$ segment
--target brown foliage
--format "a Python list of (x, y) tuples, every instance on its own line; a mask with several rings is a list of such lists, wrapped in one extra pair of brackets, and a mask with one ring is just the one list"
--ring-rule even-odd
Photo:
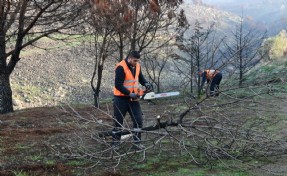
[(123, 17), (124, 21), (128, 23), (132, 21), (134, 14), (134, 10), (130, 10), (130, 9), (125, 13), (124, 13)]
[(150, 3), (150, 10), (151, 8), (152, 12), (156, 12), (155, 13), (160, 11), (159, 4), (158, 5), (158, 0), (151, 0)]
[(100, 10), (102, 14), (108, 15), (106, 14), (109, 14), (110, 16), (111, 12), (111, 6), (109, 2), (108, 1), (98, 0), (94, 0), (94, 4), (97, 5), (93, 7), (96, 8)]
[(167, 15), (169, 19), (171, 19), (175, 17), (176, 16), (173, 10), (170, 10)]

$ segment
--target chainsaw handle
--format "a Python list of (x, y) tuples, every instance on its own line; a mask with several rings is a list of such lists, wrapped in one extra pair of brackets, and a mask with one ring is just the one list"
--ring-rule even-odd
[(136, 101), (143, 100), (146, 94), (150, 92), (151, 91), (147, 92), (146, 90), (140, 90), (138, 94), (138, 98), (130, 98), (130, 101)]
[(151, 84), (151, 89), (149, 90), (144, 89), (146, 88), (143, 89), (139, 89), (137, 94), (138, 96), (138, 98), (130, 98), (130, 101), (138, 101), (142, 99), (143, 100), (146, 94), (152, 92), (153, 92), (153, 87), (151, 83), (150, 86)]
[(141, 97), (139, 98), (143, 100), (146, 94), (154, 91), (152, 90), (154, 89), (148, 90), (144, 89), (139, 91), (141, 92), (139, 94), (137, 94)]
[(130, 101), (139, 101), (140, 100), (140, 96), (139, 98), (130, 98)]

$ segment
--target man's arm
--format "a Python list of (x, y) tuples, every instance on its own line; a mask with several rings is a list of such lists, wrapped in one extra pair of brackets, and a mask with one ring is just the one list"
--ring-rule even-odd
[(146, 92), (148, 92), (153, 91), (153, 87), (151, 83), (147, 82), (142, 73), (140, 69), (139, 78), (139, 83), (144, 86), (145, 86), (146, 90)]
[(117, 89), (124, 94), (128, 96), (130, 93), (130, 91), (123, 86), (125, 78), (125, 75), (124, 70), (122, 66), (118, 66), (115, 71), (115, 85), (116, 89)]
[(140, 68), (139, 79), (139, 83), (144, 86), (145, 86), (145, 85), (147, 82), (143, 75), (141, 71), (141, 70)]

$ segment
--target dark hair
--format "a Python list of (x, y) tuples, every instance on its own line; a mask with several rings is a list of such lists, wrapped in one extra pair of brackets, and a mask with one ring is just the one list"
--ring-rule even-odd
[(140, 53), (137, 51), (131, 51), (129, 55), (129, 56), (139, 59), (140, 57)]

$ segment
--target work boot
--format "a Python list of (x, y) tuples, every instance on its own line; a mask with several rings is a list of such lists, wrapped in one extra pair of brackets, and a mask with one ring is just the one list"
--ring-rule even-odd
[(113, 140), (111, 144), (112, 151), (113, 150), (117, 152), (119, 151), (120, 145), (120, 141), (116, 140)]
[(216, 86), (215, 91), (215, 96), (219, 96), (219, 86)]
[(214, 91), (210, 91), (210, 97), (211, 97), (215, 96), (215, 92)]
[(133, 143), (132, 149), (137, 150), (144, 150), (145, 148), (145, 146), (144, 145), (139, 143), (135, 143), (134, 145)]

